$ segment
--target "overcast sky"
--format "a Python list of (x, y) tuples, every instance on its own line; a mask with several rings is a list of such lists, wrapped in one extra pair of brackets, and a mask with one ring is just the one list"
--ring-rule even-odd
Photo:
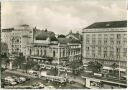
[(6, 2), (2, 2), (2, 11), (1, 9), (2, 17), (2, 28), (7, 28), (14, 27), (17, 25), (24, 24), (28, 24), (32, 26), (33, 27), (37, 26), (37, 28), (41, 29), (48, 28), (48, 30), (53, 31), (58, 34), (62, 33), (65, 34), (66, 34), (71, 30), (75, 32), (77, 31), (81, 31), (81, 29), (95, 22), (103, 21), (122, 20), (126, 20), (126, 1), (124, 0), (43, 0), (42, 2), (38, 0), (36, 1), (24, 1)]

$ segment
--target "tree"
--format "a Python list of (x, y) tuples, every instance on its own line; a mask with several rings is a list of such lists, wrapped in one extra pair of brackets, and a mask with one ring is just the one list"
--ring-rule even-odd
[(14, 61), (14, 65), (19, 68), (21, 68), (23, 64), (25, 61), (25, 56), (21, 55), (19, 55), (19, 57), (18, 55)]
[(8, 58), (2, 60), (5, 60), (5, 66), (7, 69), (8, 64), (10, 63), (10, 59)]
[(120, 65), (118, 65), (115, 63), (114, 63), (109, 67), (113, 67), (111, 68), (114, 70)]
[(103, 68), (102, 64), (96, 61), (94, 62), (91, 61), (89, 62), (88, 63), (87, 69), (90, 70), (94, 73), (102, 72), (101, 71), (102, 66)]
[(118, 75), (116, 69), (117, 68), (120, 66), (115, 63), (113, 63), (113, 64), (109, 66), (113, 69), (111, 75), (115, 76)]
[(71, 61), (69, 65), (70, 68), (72, 68), (73, 72), (74, 75), (78, 75), (78, 74), (80, 71), (78, 68), (83, 65), (79, 62), (77, 61)]
[(48, 74), (51, 75), (57, 76), (59, 72), (58, 73), (58, 68), (56, 67), (54, 68), (53, 68), (49, 70), (48, 69)]
[[(26, 71), (26, 73), (28, 69), (33, 69), (35, 65), (36, 67), (37, 63), (37, 62), (31, 60), (27, 60), (27, 61), (24, 68)], [(38, 69), (38, 68), (39, 67), (35, 68)]]

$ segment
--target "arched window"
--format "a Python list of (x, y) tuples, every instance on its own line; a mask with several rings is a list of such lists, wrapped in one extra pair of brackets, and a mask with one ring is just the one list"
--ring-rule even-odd
[(46, 50), (44, 50), (44, 56), (46, 56)]
[(53, 51), (53, 57), (55, 57), (55, 51)]
[(41, 52), (40, 56), (41, 55), (42, 56), (42, 48), (40, 52)]
[(63, 50), (63, 58), (65, 55), (65, 50)]
[(32, 54), (32, 50), (30, 48), (30, 56)]
[(37, 49), (37, 55), (39, 55), (39, 49)]

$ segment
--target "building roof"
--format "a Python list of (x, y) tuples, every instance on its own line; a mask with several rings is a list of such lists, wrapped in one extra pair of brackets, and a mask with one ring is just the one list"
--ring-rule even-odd
[(127, 27), (127, 21), (125, 20), (123, 21), (116, 21), (102, 22), (97, 22), (93, 24), (92, 24), (89, 26), (83, 29), (87, 29), (100, 28), (116, 28), (123, 27)]
[(45, 40), (49, 37), (51, 41), (58, 41), (56, 37), (55, 36), (54, 32), (42, 30), (37, 30), (33, 33), (36, 35), (34, 35), (36, 40)]
[(80, 43), (80, 41), (73, 38), (58, 38), (58, 42), (62, 44), (73, 43)]
[(13, 28), (9, 28), (5, 29), (2, 29), (2, 32), (11, 32), (15, 29)]
[(82, 35), (78, 33), (74, 33), (70, 32), (66, 37), (70, 36), (71, 37), (73, 38), (74, 36), (74, 39), (81, 40), (82, 36)]

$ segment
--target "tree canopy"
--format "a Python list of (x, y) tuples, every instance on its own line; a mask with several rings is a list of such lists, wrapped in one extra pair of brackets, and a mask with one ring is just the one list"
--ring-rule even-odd
[(88, 63), (87, 69), (93, 71), (95, 73), (97, 73), (101, 71), (101, 68), (104, 66), (102, 64), (96, 61), (94, 62), (91, 61), (89, 62)]

